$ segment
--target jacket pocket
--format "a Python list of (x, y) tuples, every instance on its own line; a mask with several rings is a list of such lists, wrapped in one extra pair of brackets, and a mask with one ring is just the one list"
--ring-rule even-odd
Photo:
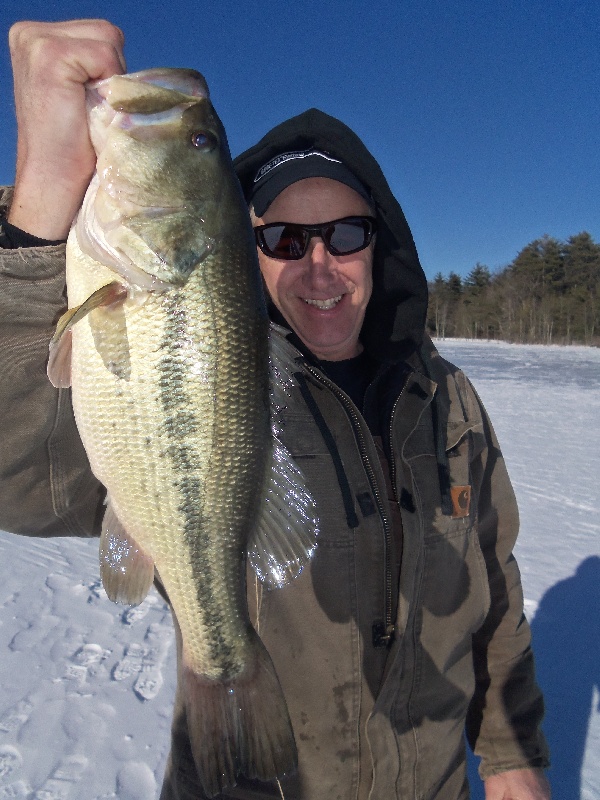
[(424, 612), (431, 616), (430, 627), (436, 628), (435, 641), (441, 644), (445, 638), (442, 628), (447, 626), (452, 640), (459, 639), (459, 634), (470, 635), (479, 629), (486, 617), (490, 606), (490, 592), (484, 558), (479, 544), (476, 525), (463, 526), (460, 520), (449, 520), (449, 529), (444, 536), (440, 534), (428, 537), (424, 544), (424, 564), (421, 597)]
[(472, 647), (472, 635), (481, 627), (488, 613), (490, 602), (489, 587), (475, 525), (462, 530), (454, 530), (444, 535), (430, 536), (423, 546), (424, 560), (416, 623), (414, 671), (409, 703), (410, 723), (414, 732), (418, 766), (416, 778), (421, 797), (439, 797), (436, 786), (445, 785), (450, 775), (440, 773), (430, 766), (435, 763), (440, 767), (451, 764), (461, 773), (460, 765), (464, 758), (464, 720), (475, 689)]
[(474, 526), (466, 530), (444, 536), (431, 537), (424, 544), (422, 577), (418, 595), (416, 625), (418, 632), (411, 706), (411, 715), (414, 725), (427, 720), (459, 720), (463, 717), (474, 691), (474, 677), (472, 655), (472, 636), (483, 624), (490, 606), (490, 594), (485, 567)]

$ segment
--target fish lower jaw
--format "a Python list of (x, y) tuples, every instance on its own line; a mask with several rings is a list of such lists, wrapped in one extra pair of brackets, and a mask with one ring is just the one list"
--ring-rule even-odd
[(342, 298), (342, 294), (338, 296), (334, 297), (323, 300), (305, 298), (304, 302), (309, 305), (314, 306), (319, 309), (324, 310), (328, 310), (334, 307), (339, 303)]

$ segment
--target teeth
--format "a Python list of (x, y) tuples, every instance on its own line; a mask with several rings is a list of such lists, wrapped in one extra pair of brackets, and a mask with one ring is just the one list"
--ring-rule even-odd
[(325, 310), (333, 308), (341, 299), (342, 295), (324, 300), (310, 299), (306, 299), (305, 302), (318, 308)]

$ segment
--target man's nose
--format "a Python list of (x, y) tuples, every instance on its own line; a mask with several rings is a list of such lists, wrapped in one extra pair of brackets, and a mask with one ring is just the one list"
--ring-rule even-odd
[(310, 279), (314, 286), (320, 283), (326, 284), (330, 282), (335, 270), (335, 259), (328, 251), (322, 238), (316, 236), (311, 239), (306, 256), (308, 261)]

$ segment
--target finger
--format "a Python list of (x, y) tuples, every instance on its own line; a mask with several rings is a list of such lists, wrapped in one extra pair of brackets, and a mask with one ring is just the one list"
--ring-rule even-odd
[(123, 31), (119, 27), (108, 21), (103, 19), (85, 19), (81, 20), (73, 20), (66, 23), (48, 23), (57, 25), (57, 31), (63, 35), (76, 39), (94, 40), (107, 43), (113, 47), (116, 54), (119, 59), (122, 72), (126, 71), (126, 65), (123, 52), (125, 39)]
[(107, 20), (101, 19), (82, 19), (62, 22), (52, 22), (22, 21), (14, 23), (9, 32), (9, 40), (27, 41), (48, 36), (64, 36), (79, 39), (95, 39), (110, 42), (117, 48), (122, 49), (124, 44), (124, 35), (121, 29)]
[[(124, 36), (120, 28), (105, 20), (72, 20), (63, 23), (21, 22), (14, 24), (9, 33), (9, 43), (14, 66), (27, 60), (33, 68), (49, 69), (51, 74), (56, 71), (52, 67), (77, 62), (80, 66), (87, 65), (90, 70), (90, 77), (95, 79), (108, 77), (126, 70), (126, 64), (123, 52)], [(75, 80), (82, 78), (73, 76)]]

